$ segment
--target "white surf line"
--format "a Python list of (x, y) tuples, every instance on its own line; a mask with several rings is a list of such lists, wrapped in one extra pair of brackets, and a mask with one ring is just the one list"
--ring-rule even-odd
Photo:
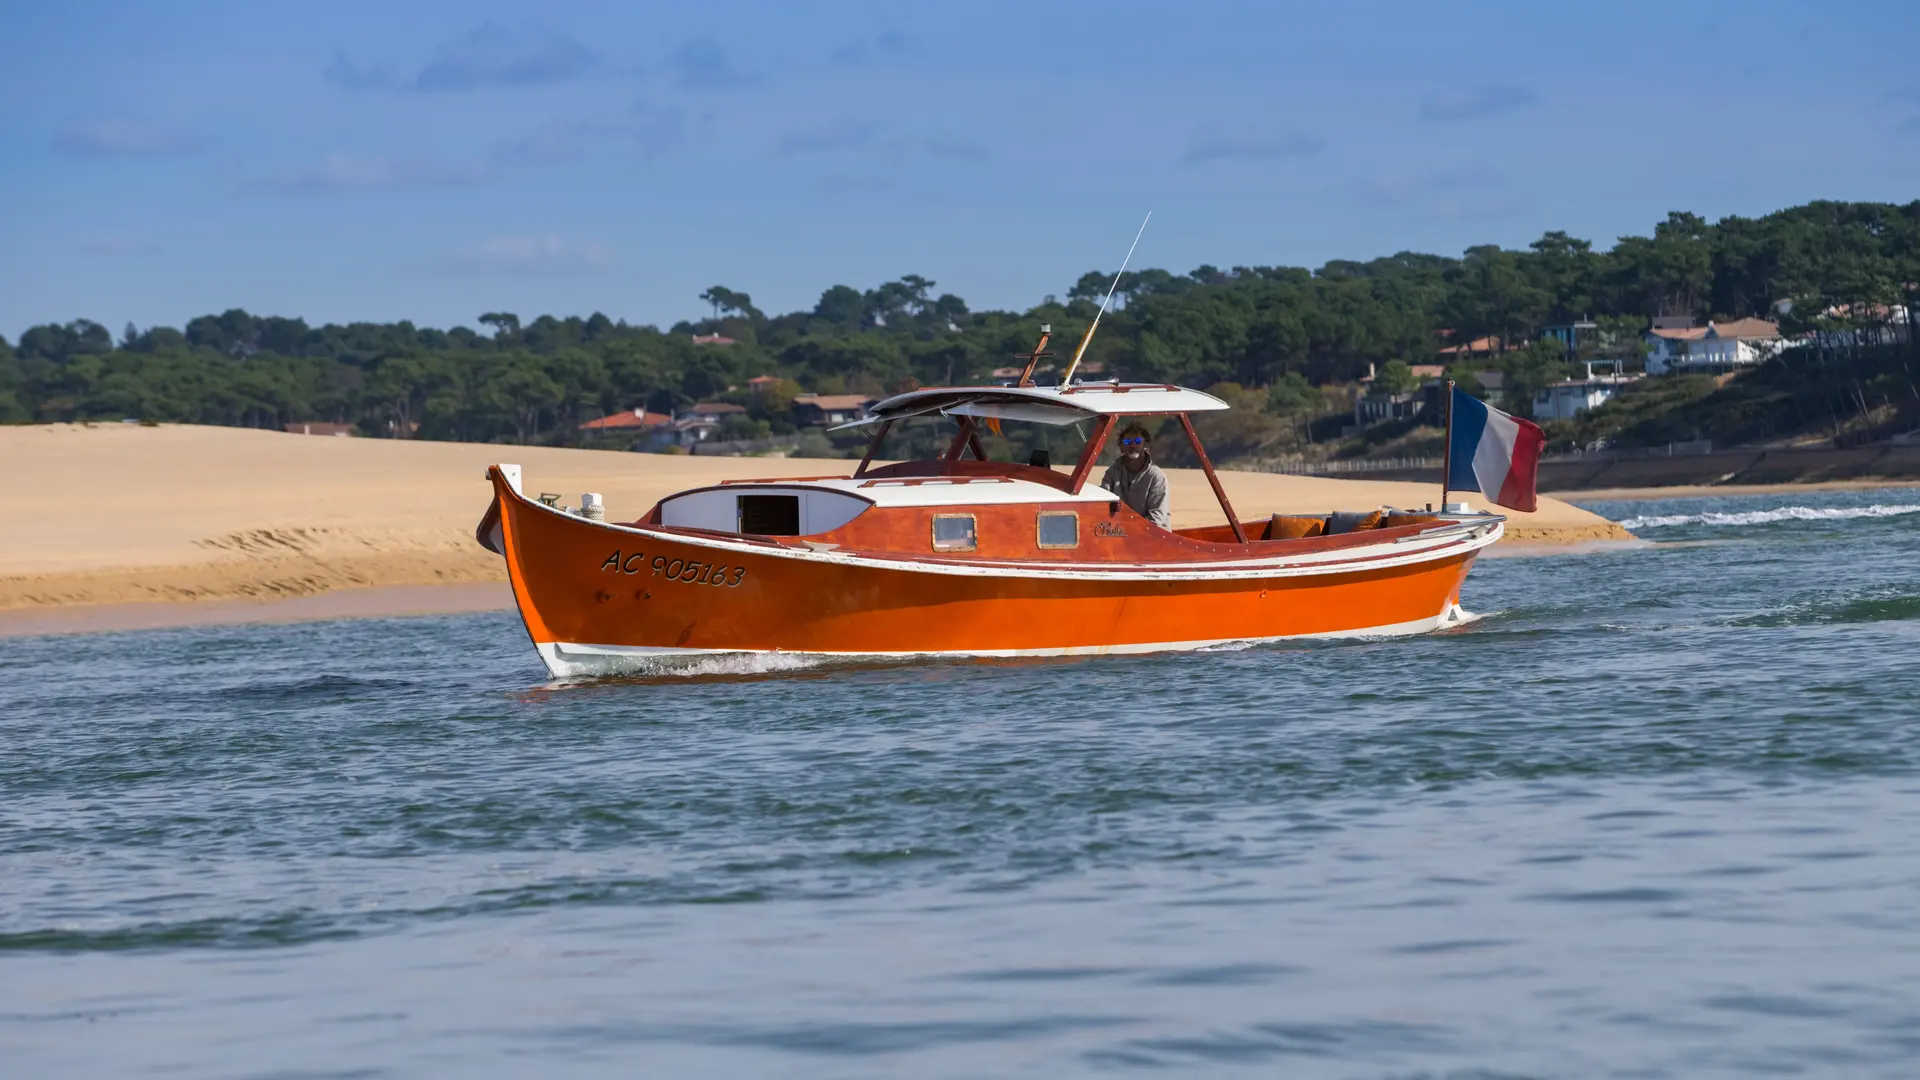
[(1920, 512), (1920, 504), (1875, 504), (1862, 507), (1816, 508), (1801, 506), (1791, 506), (1759, 511), (1640, 516), (1618, 522), (1628, 530), (1672, 527), (1695, 524), (1738, 527), (1768, 524), (1785, 521), (1833, 521), (1850, 519), (1891, 517)]

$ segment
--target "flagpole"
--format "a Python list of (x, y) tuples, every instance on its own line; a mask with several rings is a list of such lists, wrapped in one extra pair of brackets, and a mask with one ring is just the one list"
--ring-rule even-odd
[(1447, 499), (1449, 489), (1451, 466), (1451, 432), (1453, 407), (1454, 381), (1449, 379), (1445, 381), (1446, 413), (1443, 459), (1442, 496), (1439, 509), (1442, 513), (1446, 513)]

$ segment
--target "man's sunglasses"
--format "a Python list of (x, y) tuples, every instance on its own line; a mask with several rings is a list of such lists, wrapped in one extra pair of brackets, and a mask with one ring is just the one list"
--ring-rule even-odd
[(1124, 447), (1132, 447), (1145, 445), (1147, 439), (1138, 436), (1120, 438), (1119, 444)]

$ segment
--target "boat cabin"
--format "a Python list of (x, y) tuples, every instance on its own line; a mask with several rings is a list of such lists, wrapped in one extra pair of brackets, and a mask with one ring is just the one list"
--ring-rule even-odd
[[(682, 492), (662, 500), (641, 523), (706, 533), (765, 538), (782, 545), (931, 559), (1133, 563), (1266, 557), (1273, 543), (1306, 541), (1311, 549), (1385, 539), (1373, 530), (1435, 523), (1436, 515), (1379, 511), (1308, 517), (1277, 515), (1251, 523), (1238, 519), (1194, 428), (1191, 414), (1229, 409), (1227, 403), (1200, 391), (1165, 384), (1080, 383), (1068, 385), (928, 388), (895, 395), (874, 405), (867, 417), (834, 429), (873, 428), (866, 454), (850, 475), (737, 481)], [(1176, 418), (1222, 509), (1224, 525), (1164, 530), (1099, 486), (1092, 473), (1115, 430), (1129, 418)], [(915, 424), (920, 434), (902, 441), (923, 452), (912, 459), (881, 464), (891, 436), (897, 439)], [(1026, 460), (993, 460), (989, 446)], [(1020, 441), (1007, 438), (1009, 424), (1028, 429)]]

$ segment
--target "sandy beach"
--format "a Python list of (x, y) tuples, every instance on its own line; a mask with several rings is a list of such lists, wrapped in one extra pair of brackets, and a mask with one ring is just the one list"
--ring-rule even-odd
[[(11, 481), (0, 495), (0, 634), (271, 619), (459, 611), (506, 605), (505, 590), (421, 589), (502, 582), (502, 562), (473, 542), (471, 530), (488, 503), (484, 467), (501, 461), (522, 464), (529, 492), (555, 492), (574, 505), (583, 491), (601, 492), (612, 520), (632, 520), (674, 490), (736, 478), (846, 473), (851, 461), (706, 458), (531, 447), (305, 436), (239, 428), (117, 425), (0, 427), (0, 455)], [(1431, 503), (1439, 496), (1435, 485), (1225, 472), (1222, 480), (1241, 517)], [(1510, 515), (1509, 537), (1515, 544), (1572, 543), (1632, 539), (1614, 523), (1559, 500), (1542, 497), (1539, 513)], [(1220, 513), (1202, 473), (1171, 470), (1176, 526), (1217, 523)], [(335, 601), (287, 606), (287, 601), (336, 593)]]

